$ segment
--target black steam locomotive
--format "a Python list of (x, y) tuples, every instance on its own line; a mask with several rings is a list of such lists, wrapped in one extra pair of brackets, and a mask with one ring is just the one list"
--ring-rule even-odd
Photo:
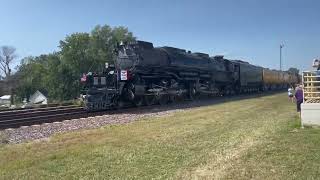
[[(95, 74), (88, 74), (82, 79), (85, 83), (87, 88), (85, 98), (85, 107), (87, 111), (92, 111), (108, 109), (130, 105), (140, 106), (144, 105), (161, 104), (165, 104), (181, 99), (194, 99), (201, 95), (212, 96), (230, 95), (284, 88), (296, 82), (291, 74), (277, 71), (277, 78), (279, 73), (282, 74), (282, 80), (273, 82), (268, 77), (268, 84), (264, 82), (264, 68), (252, 65), (246, 62), (238, 60), (228, 60), (221, 56), (215, 56), (210, 58), (208, 54), (200, 53), (192, 53), (189, 51), (172, 47), (153, 47), (153, 43), (141, 41), (136, 42), (128, 43), (119, 45), (116, 51), (117, 57), (112, 65), (108, 66), (103, 73)], [(268, 70), (269, 74), (274, 71)]]

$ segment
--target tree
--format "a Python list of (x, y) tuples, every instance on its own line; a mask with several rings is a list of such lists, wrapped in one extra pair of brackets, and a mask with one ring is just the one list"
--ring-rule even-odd
[(299, 69), (291, 67), (292, 68), (289, 68), (287, 72), (288, 72), (296, 76), (298, 80), (299, 84), (301, 81), (301, 75), (299, 73)]
[(118, 43), (122, 41), (131, 41), (135, 39), (132, 34), (127, 28), (121, 27), (110, 28), (112, 27), (105, 25), (103, 26), (97, 26), (89, 33), (74, 33), (61, 40), (59, 44), (60, 51), (53, 53), (36, 57), (28, 57), (22, 60), (21, 64), (17, 70), (16, 75), (19, 85), (17, 93), (21, 98), (28, 97), (36, 90), (45, 91), (47, 92), (50, 100), (67, 100), (75, 98), (79, 96), (81, 88), (80, 79), (82, 73), (93, 72), (100, 72), (104, 66), (105, 62), (111, 62), (115, 58), (113, 52)]
[(135, 38), (131, 32), (129, 32), (127, 28), (121, 26), (112, 28), (110, 26), (106, 25), (102, 26), (98, 25), (91, 31), (91, 35), (90, 52), (92, 57), (95, 61), (97, 67), (103, 67), (106, 62), (112, 62), (115, 57), (113, 52), (117, 45), (120, 41), (127, 42), (135, 40)]
[(129, 32), (127, 28), (123, 27), (118, 27), (112, 28), (107, 25), (102, 26), (98, 25), (89, 33), (75, 33), (68, 36), (64, 40), (60, 41), (61, 54), (63, 63), (66, 63), (72, 70), (72, 71), (78, 75), (90, 71), (99, 71), (103, 67), (106, 62), (111, 62), (114, 58), (113, 49), (122, 41), (130, 41), (135, 40), (131, 32)]
[(18, 78), (17, 85), (18, 83), (17, 92), (18, 96), (22, 99), (26, 97), (27, 99), (37, 90), (43, 91), (47, 91), (46, 82), (46, 78), (48, 74), (48, 68), (45, 64), (46, 59), (46, 55), (42, 55), (38, 57), (27, 57), (23, 59), (22, 60), (18, 70), (13, 76)]
[(17, 56), (15, 53), (16, 49), (14, 47), (8, 46), (2, 46), (0, 49), (0, 68), (1, 70), (4, 74), (5, 75), (4, 78), (9, 77), (11, 74), (11, 67), (10, 67), (14, 60)]
[(66, 40), (60, 41), (60, 45), (63, 63), (64, 63), (72, 69), (69, 69), (75, 73), (78, 73), (88, 71), (88, 66), (90, 66), (91, 62), (91, 58), (90, 58), (88, 53), (90, 42), (90, 35), (87, 33), (75, 33), (68, 36), (64, 39)]
[(296, 68), (292, 68), (292, 67), (288, 69), (288, 73), (289, 72), (293, 74), (299, 74), (299, 69)]
[(64, 95), (63, 99), (73, 98), (77, 97), (80, 93), (81, 87), (79, 80), (80, 76), (84, 73), (90, 72), (97, 72), (101, 71), (104, 66), (105, 62), (111, 62), (114, 57), (113, 51), (117, 44), (123, 41), (130, 41), (135, 39), (132, 34), (127, 28), (122, 27), (118, 27), (112, 28), (106, 25), (104, 26), (97, 26), (93, 29), (91, 33), (75, 33), (68, 36), (62, 41), (60, 41), (60, 45), (61, 63), (59, 66), (59, 74), (62, 74), (60, 78), (61, 82), (59, 89), (64, 89)]

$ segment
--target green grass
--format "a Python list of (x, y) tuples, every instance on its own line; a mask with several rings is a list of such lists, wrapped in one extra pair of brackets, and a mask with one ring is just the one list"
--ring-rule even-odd
[(6, 135), (2, 132), (0, 130), (0, 147), (3, 146), (3, 145), (8, 143), (8, 139)]
[(295, 110), (295, 105), (289, 102), (285, 94), (277, 94), (259, 98), (235, 101), (197, 108), (165, 117), (144, 119), (130, 124), (122, 125), (113, 125), (93, 130), (86, 130), (54, 136), (48, 141), (26, 143), (17, 145), (6, 145), (0, 146), (0, 178), (5, 179), (123, 179), (249, 179), (316, 179), (320, 173), (320, 130), (311, 128), (301, 129)]

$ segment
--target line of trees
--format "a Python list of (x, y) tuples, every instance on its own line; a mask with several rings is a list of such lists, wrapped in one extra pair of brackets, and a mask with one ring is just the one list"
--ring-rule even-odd
[[(113, 51), (117, 44), (122, 41), (130, 41), (135, 39), (132, 33), (125, 27), (115, 27), (113, 28), (107, 25), (102, 26), (98, 25), (89, 33), (74, 33), (59, 42), (59, 51), (34, 57), (26, 57), (22, 59), (20, 65), (15, 69), (17, 70), (12, 76), (10, 66), (4, 66), (8, 68), (4, 71), (6, 77), (11, 76), (17, 86), (14, 91), (14, 92), (21, 101), (24, 98), (29, 98), (36, 90), (40, 90), (48, 95), (50, 100), (55, 100), (59, 101), (68, 100), (78, 97), (81, 89), (79, 81), (81, 74), (90, 71), (100, 71), (104, 66), (105, 62), (109, 62), (113, 60), (114, 56)], [(16, 57), (13, 52), (8, 60), (9, 62)], [(8, 51), (12, 52), (16, 51)]]

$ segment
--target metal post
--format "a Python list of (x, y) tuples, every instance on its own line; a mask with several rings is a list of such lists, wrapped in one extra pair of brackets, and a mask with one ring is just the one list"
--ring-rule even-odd
[(280, 46), (280, 71), (282, 71), (282, 49), (284, 46), (282, 43)]
[[(300, 119), (301, 129), (304, 129), (304, 125), (302, 121), (301, 115), (301, 111), (300, 113)], [(301, 79), (303, 86), (304, 84), (304, 78), (305, 72), (301, 71), (302, 73), (302, 79)], [(305, 91), (303, 88), (303, 103), (305, 103)]]

